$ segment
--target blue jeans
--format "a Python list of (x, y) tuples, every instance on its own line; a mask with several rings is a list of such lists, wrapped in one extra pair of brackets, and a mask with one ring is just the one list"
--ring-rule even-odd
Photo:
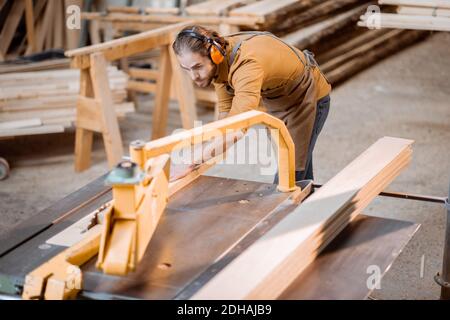
[[(298, 181), (307, 179), (308, 180), (313, 180), (313, 151), (318, 137), (323, 127), (328, 115), (330, 104), (330, 96), (328, 95), (318, 100), (316, 110), (316, 115), (310, 142), (308, 150), (307, 162), (304, 171), (295, 171), (295, 180)], [(277, 172), (274, 180), (274, 184), (278, 184), (278, 172)]]

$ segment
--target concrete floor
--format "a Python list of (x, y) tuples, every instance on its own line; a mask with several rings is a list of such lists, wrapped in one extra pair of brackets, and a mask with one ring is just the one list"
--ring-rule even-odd
[[(388, 189), (395, 191), (443, 196), (447, 196), (450, 179), (450, 88), (450, 59), (448, 55), (450, 44), (450, 33), (440, 33), (375, 65), (333, 90), (330, 114), (316, 146), (314, 160), (316, 182), (323, 183), (332, 177), (381, 136), (396, 136), (415, 140), (413, 161), (409, 168), (400, 175)], [(0, 141), (0, 155), (8, 159), (13, 167), (9, 180), (0, 182), (0, 233), (13, 229), (14, 225), (36, 213), (106, 172), (107, 167), (100, 137), (95, 139), (92, 168), (77, 175), (73, 170), (73, 155), (74, 133), (66, 133), (47, 136), (28, 137), (9, 141)], [(434, 274), (441, 269), (444, 236), (445, 212), (443, 205), (379, 197), (365, 210), (365, 214), (412, 221), (422, 224), (421, 228), (408, 244), (382, 280), (380, 289), (371, 296), (376, 299), (438, 299), (440, 290), (433, 280)], [(151, 100), (139, 105), (139, 112), (128, 116), (120, 123), (124, 144), (138, 138), (145, 139), (150, 136)], [(273, 174), (262, 174), (260, 165), (233, 165), (221, 164), (207, 172), (212, 175), (271, 182)], [(176, 106), (172, 104), (169, 119), (169, 131), (181, 126)], [(199, 118), (204, 121), (212, 121), (213, 115), (209, 109), (199, 109)], [(230, 151), (228, 159), (237, 154)], [(422, 259), (425, 267), (421, 273)]]

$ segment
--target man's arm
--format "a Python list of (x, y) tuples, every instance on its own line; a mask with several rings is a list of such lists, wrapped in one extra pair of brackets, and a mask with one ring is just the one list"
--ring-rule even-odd
[(234, 96), (232, 100), (232, 104), (228, 114), (229, 116), (252, 110), (258, 109), (261, 96), (261, 92), (264, 74), (263, 68), (261, 66), (255, 59), (248, 59), (239, 64), (239, 65), (233, 73), (231, 78), (234, 89)]
[[(218, 96), (219, 120), (229, 116), (238, 114), (243, 112), (257, 109), (260, 101), (260, 95), (263, 79), (263, 71), (259, 64), (254, 60), (250, 60), (242, 63), (234, 72), (232, 78), (235, 93), (234, 96), (230, 95), (226, 89), (225, 84), (214, 84), (217, 96)], [(245, 129), (235, 132), (203, 144), (202, 151), (200, 154), (201, 158), (195, 159), (192, 164), (188, 167), (186, 171), (172, 178), (172, 181), (183, 177), (195, 169), (200, 165), (223, 153), (245, 135)]]

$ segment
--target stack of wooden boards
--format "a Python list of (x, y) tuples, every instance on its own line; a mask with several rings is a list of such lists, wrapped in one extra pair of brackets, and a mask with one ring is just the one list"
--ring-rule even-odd
[(428, 33), (421, 31), (390, 32), (385, 30), (370, 30), (358, 27), (357, 23), (361, 15), (367, 12), (370, 5), (376, 4), (376, 1), (364, 0), (211, 0), (188, 6), (183, 10), (175, 10), (169, 14), (160, 14), (152, 13), (146, 8), (138, 8), (114, 7), (105, 14), (97, 12), (83, 13), (83, 17), (93, 22), (104, 24), (105, 28), (124, 31), (128, 29), (136, 31), (140, 31), (160, 25), (189, 20), (202, 25), (218, 30), (223, 35), (239, 31), (252, 30), (267, 30), (282, 38), (287, 42), (301, 49), (308, 49), (314, 52), (325, 74), (333, 85), (337, 84), (386, 57), (425, 37)]
[(385, 137), (379, 140), (330, 180), (325, 185), (315, 192), (293, 211), (221, 270), (191, 298), (196, 299), (277, 299), (283, 292), (347, 224), (351, 221), (385, 188), (389, 185), (410, 162), (412, 153), (411, 145), (413, 141), (399, 138)]
[(375, 4), (375, 1), (363, 0), (263, 0), (259, 1), (251, 0), (231, 0), (227, 1), (211, 0), (187, 7), (186, 12), (193, 18), (206, 15), (213, 16), (245, 19), (253, 21), (254, 25), (241, 25), (239, 29), (244, 30), (254, 29), (259, 30), (267, 30), (282, 38), (288, 43), (302, 49), (308, 49), (314, 52), (322, 70), (333, 85), (337, 84), (386, 57), (425, 37), (427, 33), (418, 31), (401, 31), (369, 30), (357, 27), (357, 22), (360, 16), (368, 10), (369, 6)]
[[(38, 71), (0, 74), (0, 137), (7, 137), (21, 135), (62, 132), (66, 128), (72, 126), (76, 116), (76, 105), (80, 88), (79, 69), (62, 69), (58, 70)], [(126, 88), (129, 75), (112, 66), (108, 70), (108, 76), (117, 115), (122, 117), (125, 113), (134, 111), (134, 103), (126, 102), (127, 94)]]
[(358, 25), (372, 28), (389, 28), (408, 29), (421, 30), (444, 31), (450, 31), (450, 0), (380, 0), (378, 4), (393, 5), (397, 6), (396, 13), (388, 13), (374, 12), (361, 16), (361, 21), (358, 22)]
[(61, 49), (68, 49), (78, 47), (79, 37), (79, 29), (70, 29), (66, 27), (66, 8), (72, 5), (82, 6), (82, 0), (60, 0), (56, 1), (52, 0), (8, 0), (0, 0), (0, 61), (9, 60), (17, 56), (34, 53), (56, 48)]

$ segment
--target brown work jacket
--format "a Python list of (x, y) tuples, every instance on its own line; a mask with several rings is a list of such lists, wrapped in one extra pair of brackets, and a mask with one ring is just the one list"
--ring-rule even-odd
[[(251, 110), (263, 110), (284, 121), (295, 145), (296, 163), (296, 170), (301, 171), (305, 169), (307, 155), (315, 119), (317, 101), (330, 93), (331, 86), (316, 65), (311, 63), (307, 56), (301, 51), (288, 46), (272, 36), (263, 34), (255, 36), (239, 34), (225, 38), (229, 43), (226, 49), (226, 56), (223, 62), (218, 65), (213, 83), (218, 99), (218, 106), (219, 112), (228, 112), (230, 116)], [(242, 40), (239, 50), (234, 52), (233, 48)]]

